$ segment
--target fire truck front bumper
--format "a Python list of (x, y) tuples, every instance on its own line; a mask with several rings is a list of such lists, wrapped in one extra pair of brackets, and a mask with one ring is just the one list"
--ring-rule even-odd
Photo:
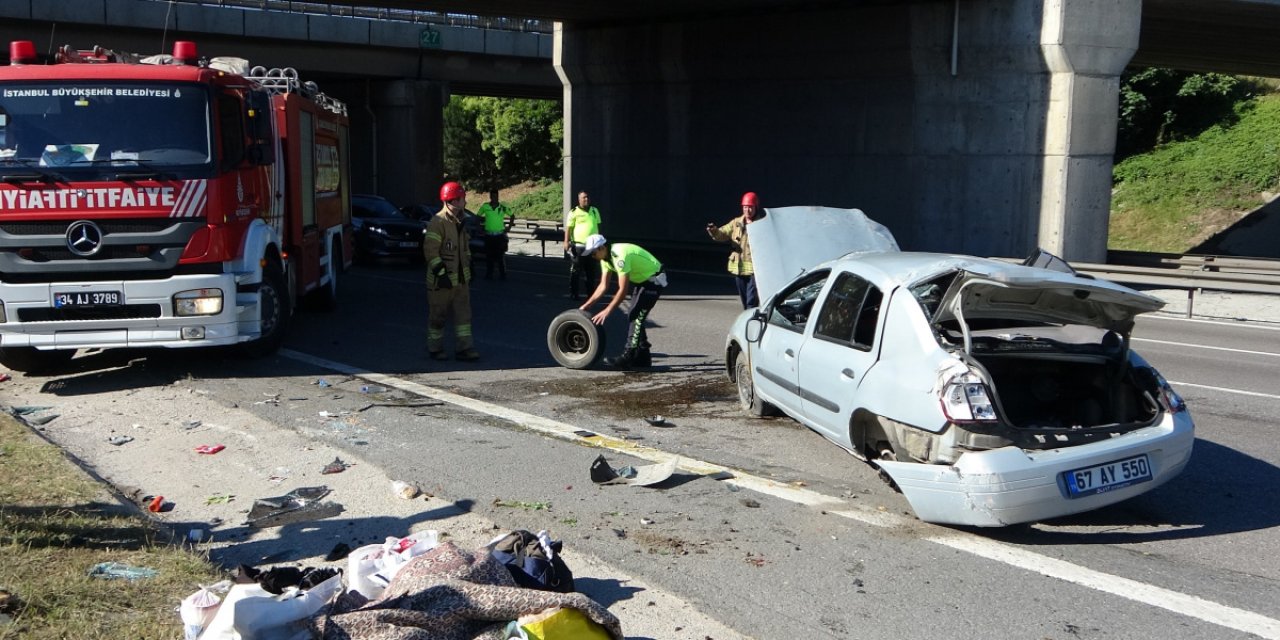
[(241, 340), (238, 330), (235, 275), (230, 274), (174, 276), (163, 280), (70, 282), (66, 283), (0, 284), (0, 347), (33, 347), (40, 349), (119, 348), (126, 347), (189, 347), (233, 344)]

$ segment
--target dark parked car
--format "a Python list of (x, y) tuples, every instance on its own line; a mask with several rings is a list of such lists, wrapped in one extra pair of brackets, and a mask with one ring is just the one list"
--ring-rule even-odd
[(380, 258), (406, 257), (419, 262), (422, 258), (422, 243), (425, 223), (407, 216), (386, 198), (373, 195), (352, 195), (352, 222), (355, 229), (356, 258), (365, 261)]

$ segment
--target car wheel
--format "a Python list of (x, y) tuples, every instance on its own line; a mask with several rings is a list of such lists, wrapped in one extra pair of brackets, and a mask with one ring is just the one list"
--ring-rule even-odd
[(547, 334), (547, 345), (554, 359), (562, 366), (573, 369), (585, 369), (594, 365), (605, 352), (606, 334), (603, 328), (593, 324), (589, 315), (578, 309), (572, 309), (559, 314), (550, 324)]
[(739, 403), (742, 410), (754, 417), (763, 417), (775, 414), (776, 410), (771, 404), (760, 399), (755, 392), (748, 359), (745, 355), (739, 354), (734, 367), (734, 376), (738, 392)]
[(0, 349), (0, 363), (12, 371), (19, 372), (37, 373), (55, 370), (70, 361), (75, 354), (75, 350), (57, 350), (41, 351), (33, 347), (8, 347)]
[(268, 264), (264, 267), (262, 281), (259, 286), (260, 337), (244, 345), (244, 352), (252, 357), (261, 357), (275, 352), (283, 341), (289, 317), (289, 302), (284, 278), (278, 262), (269, 258)]

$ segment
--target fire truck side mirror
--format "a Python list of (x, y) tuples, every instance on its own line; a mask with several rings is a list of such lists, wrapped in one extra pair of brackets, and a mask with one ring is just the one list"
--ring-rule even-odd
[(252, 165), (263, 166), (273, 164), (275, 159), (275, 150), (272, 120), (271, 96), (261, 91), (248, 91), (245, 102), (247, 130), (251, 140), (246, 150), (246, 158)]

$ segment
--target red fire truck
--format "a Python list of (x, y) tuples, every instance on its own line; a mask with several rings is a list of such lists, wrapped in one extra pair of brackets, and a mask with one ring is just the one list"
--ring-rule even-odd
[(187, 347), (237, 344), (258, 355), (278, 348), (296, 302), (306, 295), (323, 308), (336, 304), (338, 274), (350, 264), (353, 246), (349, 196), (347, 107), (319, 92), (314, 83), (300, 82), (294, 70), (252, 68), (238, 58), (199, 59), (193, 42), (176, 42), (172, 54), (142, 58), (98, 48), (86, 51), (63, 47), (51, 64), (41, 64), (30, 41), (11, 42), (9, 66), (0, 66), (0, 364), (23, 371), (64, 363), (80, 348)]

